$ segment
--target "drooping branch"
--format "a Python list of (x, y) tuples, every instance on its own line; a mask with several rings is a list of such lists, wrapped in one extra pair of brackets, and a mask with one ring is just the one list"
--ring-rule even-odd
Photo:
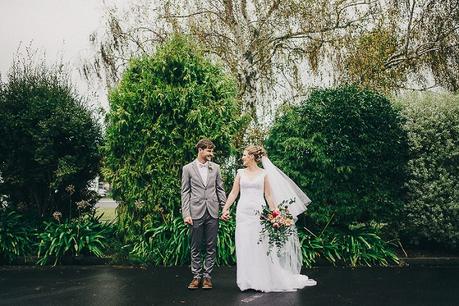
[[(408, 72), (416, 73), (423, 66), (439, 72), (438, 77), (447, 74), (445, 62), (459, 57), (458, 51), (450, 47), (458, 44), (458, 4), (454, 1), (445, 0), (442, 6), (433, 0), (398, 1), (394, 0), (316, 0), (307, 2), (270, 0), (223, 0), (213, 1), (172, 0), (165, 2), (144, 2), (145, 8), (128, 11), (125, 16), (114, 10), (107, 17), (115, 19), (108, 23), (106, 37), (93, 43), (98, 46), (99, 52), (91, 67), (84, 67), (84, 75), (91, 75), (96, 69), (98, 77), (114, 77), (120, 75), (129, 57), (139, 54), (152, 52), (158, 43), (165, 40), (171, 32), (180, 32), (193, 36), (204, 48), (205, 52), (223, 64), (236, 77), (243, 110), (249, 110), (253, 116), (263, 116), (261, 112), (284, 99), (294, 99), (303, 95), (299, 90), (309, 87), (306, 81), (321, 77), (326, 70), (333, 82), (356, 81), (379, 90), (392, 91), (402, 88)], [(304, 83), (294, 85), (290, 81), (294, 79)]]

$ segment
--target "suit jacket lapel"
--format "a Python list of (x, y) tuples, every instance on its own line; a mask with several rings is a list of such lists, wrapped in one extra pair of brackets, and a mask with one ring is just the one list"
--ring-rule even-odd
[(208, 186), (210, 181), (211, 175), (213, 174), (214, 170), (214, 168), (210, 161), (209, 160), (208, 171), (206, 186)]
[(200, 174), (196, 164), (196, 161), (193, 161), (192, 164), (192, 168), (194, 169), (195, 173), (198, 177), (202, 185), (205, 187), (203, 180)]

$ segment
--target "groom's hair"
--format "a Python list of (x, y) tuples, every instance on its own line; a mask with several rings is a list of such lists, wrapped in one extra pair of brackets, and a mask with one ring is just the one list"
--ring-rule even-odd
[(215, 148), (215, 146), (211, 140), (205, 138), (200, 140), (199, 140), (195, 147), (197, 151), (200, 149), (211, 149)]

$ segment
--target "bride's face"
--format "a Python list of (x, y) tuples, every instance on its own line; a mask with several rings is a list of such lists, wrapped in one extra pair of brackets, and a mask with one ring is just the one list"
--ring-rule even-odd
[(249, 154), (248, 153), (246, 150), (244, 150), (242, 158), (241, 158), (243, 162), (243, 165), (246, 166), (250, 165), (253, 161), (254, 163), (254, 156)]

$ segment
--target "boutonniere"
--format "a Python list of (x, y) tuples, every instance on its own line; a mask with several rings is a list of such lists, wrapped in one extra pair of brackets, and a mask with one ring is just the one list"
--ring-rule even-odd
[(208, 170), (211, 171), (212, 169), (212, 167), (210, 163), (209, 162)]

